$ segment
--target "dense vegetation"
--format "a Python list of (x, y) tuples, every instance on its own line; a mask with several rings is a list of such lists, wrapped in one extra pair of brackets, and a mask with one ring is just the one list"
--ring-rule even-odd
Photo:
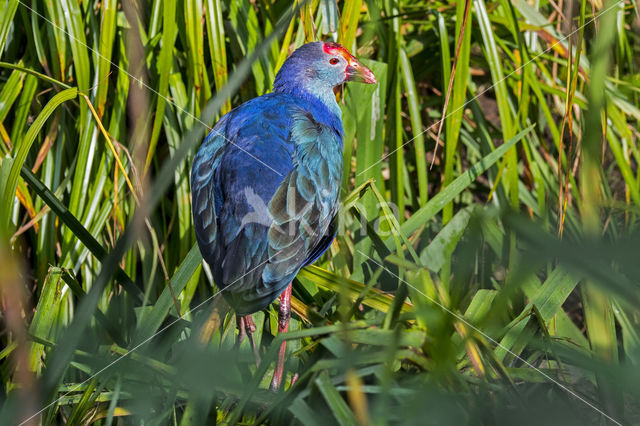
[[(245, 0), (1, 0), (0, 13), (0, 289), (2, 296), (0, 374), (2, 378), (0, 424), (139, 424), (284, 423), (325, 424), (627, 424), (640, 422), (640, 150), (640, 13), (634, 0), (515, 0), (321, 1)], [(292, 332), (276, 339), (276, 307), (255, 315), (262, 361), (257, 368), (247, 343), (235, 348), (235, 317), (225, 307), (194, 243), (189, 196), (190, 160), (207, 129), (229, 108), (269, 91), (277, 70), (295, 46), (317, 39), (335, 39), (357, 54), (376, 73), (378, 86), (350, 84), (339, 93), (346, 133), (341, 231), (329, 254), (300, 273), (294, 284)], [(289, 340), (286, 389), (276, 394), (266, 390), (281, 337)]]

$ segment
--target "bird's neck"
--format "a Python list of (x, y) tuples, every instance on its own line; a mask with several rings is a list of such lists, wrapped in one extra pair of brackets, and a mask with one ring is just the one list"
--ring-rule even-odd
[(326, 111), (318, 111), (323, 115), (327, 114), (333, 117), (327, 116), (327, 121), (332, 121), (335, 119), (341, 121), (342, 116), (342, 112), (338, 104), (332, 87), (328, 86), (321, 86), (310, 84), (300, 84), (298, 81), (297, 84), (274, 84), (274, 92), (286, 93), (303, 99), (307, 101), (312, 105), (316, 105), (320, 104)]

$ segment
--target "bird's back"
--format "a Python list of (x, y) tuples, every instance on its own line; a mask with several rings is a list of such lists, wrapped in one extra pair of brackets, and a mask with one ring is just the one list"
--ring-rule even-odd
[(334, 225), (339, 203), (339, 191), (342, 172), (342, 126), (339, 118), (307, 100), (283, 93), (273, 93), (252, 100), (231, 111), (219, 121), (203, 143), (194, 160), (191, 181), (194, 224), (199, 246), (204, 258), (211, 266), (216, 284), (239, 314), (244, 315), (260, 310), (273, 301), (292, 280), (301, 267), (314, 261), (328, 248), (335, 234)]

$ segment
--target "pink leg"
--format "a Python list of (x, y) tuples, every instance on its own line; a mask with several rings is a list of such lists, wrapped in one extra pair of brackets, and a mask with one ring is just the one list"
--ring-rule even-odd
[[(280, 299), (278, 322), (278, 333), (287, 333), (291, 314), (291, 294), (292, 286), (290, 283), (286, 290), (281, 294)], [(277, 391), (281, 384), (284, 371), (284, 364), (286, 352), (286, 341), (283, 341), (279, 350), (278, 357), (273, 377), (270, 386), (270, 390)]]

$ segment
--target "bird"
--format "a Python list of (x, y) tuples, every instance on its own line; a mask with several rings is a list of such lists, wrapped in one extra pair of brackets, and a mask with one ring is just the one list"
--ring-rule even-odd
[[(334, 89), (346, 82), (378, 83), (373, 73), (339, 43), (318, 41), (303, 44), (289, 56), (276, 74), (271, 92), (245, 102), (221, 117), (204, 139), (194, 158), (191, 175), (192, 214), (196, 239), (203, 258), (210, 266), (215, 284), (235, 311), (239, 340), (248, 335), (258, 358), (252, 335), (256, 328), (250, 315), (265, 308), (279, 297), (278, 333), (287, 333), (290, 318), (292, 281), (300, 269), (315, 262), (330, 246), (336, 235), (343, 167), (343, 143), (344, 133), (341, 110), (337, 102)], [(285, 340), (279, 350), (270, 390), (278, 391), (282, 381), (286, 351)]]

